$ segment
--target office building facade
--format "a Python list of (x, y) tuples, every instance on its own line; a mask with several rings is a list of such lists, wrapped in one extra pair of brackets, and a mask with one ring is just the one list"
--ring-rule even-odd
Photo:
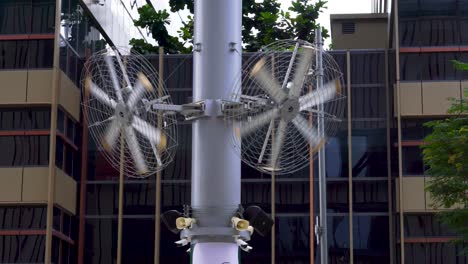
[[(468, 61), (467, 37), (463, 34), (468, 26), (467, 0), (400, 0), (393, 3), (390, 15), (383, 14), (332, 16), (332, 34), (335, 50), (331, 51), (343, 74), (346, 111), (337, 134), (331, 138), (326, 146), (328, 202), (329, 263), (468, 263), (468, 257), (459, 255), (461, 246), (448, 242), (456, 236), (438, 222), (428, 194), (424, 192), (424, 183), (431, 178), (425, 174), (419, 147), (428, 131), (421, 126), (423, 122), (443, 117), (448, 106), (447, 97), (461, 97), (468, 75), (452, 69), (449, 60), (453, 58)], [(84, 63), (89, 55), (109, 45), (124, 46), (130, 37), (146, 34), (130, 27), (127, 21), (141, 1), (22, 0), (0, 2), (0, 263), (116, 263), (117, 256), (119, 179), (118, 174), (106, 161), (102, 152), (87, 135), (80, 107), (80, 76)], [(317, 164), (311, 166), (291, 175), (278, 176), (273, 183), (271, 177), (242, 164), (242, 202), (243, 206), (258, 205), (275, 217), (274, 233), (264, 237), (254, 234), (251, 243), (252, 253), (242, 253), (242, 263), (317, 263), (317, 248), (310, 221), (318, 211)], [(178, 248), (174, 243), (179, 237), (162, 227), (159, 240), (155, 238), (156, 180), (152, 177), (142, 180), (124, 179), (122, 246), (122, 263), (190, 263), (186, 247)], [(190, 122), (180, 122), (178, 134), (179, 146), (173, 163), (162, 172), (162, 211), (178, 209), (190, 203), (192, 147)], [(193, 63), (192, 55), (165, 55), (163, 61), (165, 84), (176, 104), (191, 103)], [(366, 42), (366, 26), (379, 34), (380, 41)], [(159, 70), (159, 56), (147, 56), (151, 63)], [(159, 262), (154, 261), (155, 251), (159, 251)], [(253, 54), (243, 54), (245, 61)]]

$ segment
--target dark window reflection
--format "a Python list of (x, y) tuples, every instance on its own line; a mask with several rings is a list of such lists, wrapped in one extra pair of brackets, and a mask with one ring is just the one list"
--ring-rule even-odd
[(50, 108), (46, 107), (31, 107), (29, 108), (0, 108), (0, 130), (23, 130), (46, 129), (50, 129)]
[[(349, 185), (347, 181), (329, 181), (327, 184), (327, 210), (330, 212), (349, 212)], [(314, 194), (319, 194), (314, 192)]]
[[(244, 207), (247, 207), (251, 205), (256, 205), (260, 207), (267, 212), (270, 212), (271, 206), (271, 182), (245, 182), (241, 184), (241, 202)], [(283, 198), (284, 202), (288, 202), (287, 198)]]
[[(325, 148), (326, 173), (328, 178), (348, 178), (348, 151), (347, 132), (339, 132), (336, 137), (329, 138)], [(315, 168), (318, 166), (314, 166), (314, 170)]]
[(445, 53), (422, 53), (421, 58), (423, 67), (422, 68), (422, 80), (453, 80), (458, 79), (457, 72), (454, 67), (452, 61), (453, 60), (457, 59), (457, 53), (449, 52)]
[(403, 147), (402, 150), (402, 166), (404, 176), (417, 175), (424, 175), (424, 166), (422, 154), (422, 151), (420, 147), (416, 146), (417, 147)]
[(5, 150), (0, 153), (0, 166), (14, 167), (29, 166), (48, 166), (49, 146), (49, 136), (0, 136), (0, 149)]
[(386, 102), (387, 98), (385, 85), (381, 85), (377, 86), (353, 86), (351, 90), (351, 113), (352, 119), (359, 118), (385, 118), (387, 114), (386, 106)]
[(327, 225), (328, 231), (329, 257), (332, 263), (350, 263), (350, 252), (349, 248), (350, 244), (349, 231), (349, 216), (328, 216), (328, 221)]
[(20, 229), (21, 212), (20, 208), (11, 206), (13, 207), (0, 207), (0, 229), (4, 230), (19, 229)]
[(54, 41), (55, 40), (29, 40), (29, 68), (51, 68), (53, 64)]
[(389, 259), (389, 227), (388, 216), (353, 216), (353, 229), (354, 249), (355, 259), (370, 261), (370, 263), (383, 263)]
[(379, 181), (353, 181), (353, 210), (356, 212), (388, 212), (388, 185), (387, 180), (381, 180)]
[(25, 34), (31, 32), (31, 0), (2, 0), (0, 3), (0, 34)]
[(411, 243), (409, 244), (405, 244), (405, 263), (409, 263), (413, 264), (420, 263), (457, 263), (464, 264), (468, 263), (468, 255), (461, 255), (462, 247), (467, 245), (460, 244), (448, 243)]
[(46, 227), (46, 214), (47, 208), (44, 206), (35, 206), (33, 207), (22, 207), (21, 210), (21, 229), (45, 229)]
[[(387, 169), (388, 161), (387, 163), (386, 129), (376, 127), (373, 129), (353, 129), (352, 136), (352, 145), (353, 177), (387, 177)], [(378, 125), (380, 123), (374, 123)]]
[(54, 33), (55, 9), (55, 0), (32, 0), (32, 15), (31, 19), (32, 25), (31, 29), (32, 33)]
[(191, 179), (191, 171), (192, 149), (192, 129), (191, 125), (178, 125), (177, 137), (178, 147), (174, 159), (162, 172), (162, 179), (173, 180), (180, 180), (184, 179), (186, 180)]
[(420, 140), (424, 139), (427, 135), (431, 133), (431, 129), (423, 125), (427, 122), (435, 120), (437, 120), (433, 118), (429, 119), (408, 119), (402, 120), (401, 124), (401, 128), (402, 140)]
[(423, 60), (421, 59), (421, 55), (416, 53), (401, 53), (400, 56), (400, 62), (401, 80), (404, 81), (420, 81), (422, 80), (422, 76)]
[(85, 251), (87, 254), (86, 258), (85, 263), (102, 264), (116, 263), (117, 253), (117, 217), (114, 218), (86, 219), (86, 236)]
[(309, 218), (307, 215), (302, 217), (277, 217), (275, 222), (276, 232), (276, 239), (277, 257), (280, 259), (286, 259), (290, 261), (306, 261), (310, 260), (310, 252), (309, 243), (310, 231)]
[(438, 219), (437, 215), (433, 214), (406, 214), (404, 217), (405, 224), (404, 226), (405, 232), (405, 236), (410, 237), (447, 237), (453, 236), (457, 235), (441, 222), (441, 219)]
[[(154, 237), (155, 227), (154, 218), (142, 219), (127, 219), (127, 218), (123, 220), (122, 235), (122, 263), (152, 263), (154, 260), (154, 244), (155, 242)], [(175, 243), (167, 243), (174, 247), (175, 247)]]
[(24, 40), (10, 40), (6, 41), (0, 41), (0, 69), (23, 69), (27, 68), (28, 64), (28, 41)]
[(30, 236), (20, 236), (21, 243), (20, 250), (20, 256), (18, 260), (19, 263), (37, 263), (44, 262), (45, 242), (45, 235), (34, 235)]
[(351, 85), (362, 84), (368, 84), (372, 83), (377, 84), (385, 84), (385, 58), (383, 50), (379, 52), (359, 51), (353, 51), (351, 54)]

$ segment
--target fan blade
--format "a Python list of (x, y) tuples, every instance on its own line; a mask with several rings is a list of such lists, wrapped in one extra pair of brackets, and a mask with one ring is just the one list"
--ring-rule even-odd
[(274, 142), (272, 142), (272, 151), (271, 156), (270, 163), (271, 168), (276, 168), (277, 164), (286, 134), (287, 122), (283, 120), (280, 120), (277, 131), (276, 138)]
[(115, 51), (115, 55), (117, 59), (117, 61), (121, 69), (122, 73), (123, 76), (127, 86), (130, 86), (131, 84), (131, 83), (128, 77), (126, 69), (124, 66), (124, 65), (118, 51)]
[(148, 172), (148, 168), (146, 165), (145, 159), (142, 152), (141, 151), (137, 138), (134, 131), (132, 127), (126, 127), (125, 130), (125, 136), (127, 144), (127, 146), (129, 149), (136, 168), (139, 174), (145, 174)]
[(128, 105), (129, 109), (133, 109), (136, 104), (143, 96), (146, 90), (147, 91), (151, 91), (153, 90), (153, 86), (152, 86), (150, 81), (149, 80), (142, 72), (138, 73), (138, 79), (134, 86), (133, 85), (133, 90), (129, 97), (127, 103), (127, 107)]
[(120, 83), (118, 79), (117, 74), (115, 69), (113, 60), (111, 56), (105, 56), (105, 61), (109, 70), (111, 78), (113, 83), (113, 87), (115, 91), (119, 102), (120, 102), (123, 100)]
[(115, 109), (117, 103), (95, 84), (92, 82), (90, 77), (87, 77), (85, 82), (85, 89), (87, 89), (87, 92), (94, 96), (97, 100), (106, 105), (114, 109)]
[(308, 126), (308, 121), (301, 116), (302, 115), (297, 115), (292, 121), (295, 126), (304, 138), (313, 146), (315, 146), (315, 149), (319, 149), (323, 146), (325, 142), (325, 138), (320, 138), (319, 134), (315, 128), (312, 128)]
[(251, 77), (253, 77), (259, 82), (262, 89), (269, 94), (276, 103), (280, 103), (284, 101), (287, 97), (274, 77), (265, 70), (264, 66), (266, 63), (266, 59), (262, 58), (259, 62), (257, 62), (250, 73)]
[(301, 55), (299, 60), (298, 65), (296, 68), (293, 83), (293, 85), (289, 92), (289, 96), (292, 97), (298, 97), (300, 96), (304, 81), (307, 73), (309, 69), (309, 64), (312, 57), (314, 51), (312, 47), (304, 46), (303, 49), (302, 55)]
[(167, 144), (167, 138), (165, 134), (158, 129), (154, 127), (150, 124), (140, 118), (134, 115), (132, 125), (137, 131), (148, 139), (151, 143), (156, 145), (159, 150), (163, 150), (166, 148)]
[(105, 136), (101, 139), (101, 143), (104, 149), (109, 152), (115, 145), (120, 133), (121, 125), (118, 119), (113, 119), (112, 123), (108, 127), (106, 130)]
[(275, 108), (263, 113), (256, 116), (251, 120), (247, 122), (242, 123), (241, 126), (236, 128), (236, 134), (237, 138), (239, 138), (244, 135), (248, 134), (255, 130), (260, 128), (268, 123), (272, 120), (278, 115), (279, 111), (279, 110)]
[(328, 83), (324, 85), (322, 89), (315, 90), (299, 98), (300, 110), (301, 111), (305, 110), (311, 107), (327, 102), (335, 97), (335, 95), (341, 93), (341, 85), (339, 80), (328, 82)]

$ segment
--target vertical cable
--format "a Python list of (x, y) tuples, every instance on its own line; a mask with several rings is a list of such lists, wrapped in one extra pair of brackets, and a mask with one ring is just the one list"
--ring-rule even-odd
[(347, 114), (348, 136), (348, 192), (349, 214), (349, 237), (350, 243), (349, 247), (350, 255), (350, 264), (354, 263), (354, 252), (353, 229), (353, 175), (352, 171), (353, 167), (352, 160), (352, 125), (351, 118), (352, 120), (351, 107), (351, 66), (350, 62), (351, 58), (349, 48), (346, 53), (347, 57), (347, 108), (348, 116)]
[[(154, 263), (159, 264), (160, 256), (160, 224), (161, 202), (161, 171), (156, 172), (156, 202), (155, 200), (156, 205), (155, 210), (155, 236), (154, 257)], [(163, 96), (164, 72), (164, 48), (159, 46), (159, 69), (158, 76), (159, 74), (158, 85), (158, 98), (161, 98)], [(158, 127), (162, 132), (162, 122), (161, 115), (158, 114)]]
[(60, 75), (59, 46), (60, 40), (61, 18), (61, 0), (56, 0), (55, 9), (55, 19), (54, 46), (52, 78), (51, 117), (50, 133), (49, 154), (48, 190), (47, 199), (46, 237), (45, 254), (45, 263), (52, 263), (52, 244), (53, 236), (52, 232), (53, 228), (53, 214), (55, 194), (55, 177), (56, 171), (55, 167), (56, 149), (56, 133), (57, 123), (58, 101), (60, 90)]
[[(276, 223), (276, 206), (275, 202), (276, 202), (275, 188), (276, 184), (276, 177), (274, 167), (271, 174), (271, 216), (274, 221)], [(271, 234), (272, 234), (271, 239), (271, 264), (275, 264), (275, 256), (276, 248), (275, 249), (276, 242), (275, 244), (276, 237), (275, 228), (276, 224), (274, 224), (272, 227)], [(273, 150), (273, 146), (275, 137), (275, 127), (274, 125), (275, 123), (273, 119), (272, 133), (271, 134), (272, 142), (271, 147)], [(275, 78), (275, 58), (273, 54), (271, 60), (273, 78)]]
[(122, 129), (120, 136), (120, 162), (119, 177), (119, 181), (118, 216), (118, 227), (117, 250), (117, 264), (121, 264), (122, 252), (122, 240), (123, 218), (123, 205), (124, 183), (124, 154), (125, 134), (125, 130)]
[[(310, 255), (310, 264), (314, 264), (315, 258), (314, 260), (315, 255), (314, 226), (314, 216), (315, 218), (314, 209), (314, 149), (312, 144), (310, 144), (309, 149), (309, 157), (310, 155), (309, 162), (309, 233)], [(309, 115), (309, 126), (313, 128), (313, 114), (312, 111)], [(309, 93), (313, 91), (313, 87), (311, 84), (309, 87)]]
[(398, 1), (394, 1), (394, 10), (395, 20), (394, 18), (395, 36), (394, 34), (395, 39), (396, 65), (396, 87), (397, 91), (396, 95), (397, 105), (397, 122), (398, 144), (398, 165), (399, 187), (399, 205), (400, 235), (400, 264), (405, 264), (404, 239), (404, 219), (403, 215), (404, 211), (403, 204), (403, 195), (402, 162), (402, 158), (401, 135), (401, 115), (400, 80), (400, 74), (399, 41), (399, 20), (398, 5)]

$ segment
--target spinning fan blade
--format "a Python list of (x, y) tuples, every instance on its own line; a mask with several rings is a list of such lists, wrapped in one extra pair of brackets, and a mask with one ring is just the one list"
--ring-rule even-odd
[(134, 86), (133, 85), (133, 90), (129, 97), (128, 102), (127, 100), (127, 105), (129, 109), (133, 109), (133, 108), (136, 104), (142, 97), (144, 95), (145, 91), (149, 91), (149, 92), (153, 91), (153, 86), (152, 86), (150, 81), (149, 80), (145, 75), (140, 72), (139, 74), (138, 72), (138, 79)]
[(118, 79), (117, 74), (115, 69), (113, 60), (111, 56), (107, 56), (104, 58), (110, 73), (111, 78), (113, 83), (113, 86), (117, 96), (119, 102), (121, 102), (123, 100), (120, 83)]
[(145, 159), (142, 152), (141, 151), (138, 140), (132, 127), (126, 127), (125, 130), (125, 135), (126, 141), (136, 168), (137, 170), (140, 175), (145, 174), (148, 172), (148, 167), (146, 166)]
[(239, 138), (244, 135), (248, 134), (253, 131), (260, 128), (268, 123), (273, 119), (278, 116), (279, 112), (279, 110), (275, 108), (263, 113), (256, 116), (251, 120), (247, 122), (241, 124), (240, 128), (236, 126), (236, 134), (237, 138)]
[(314, 50), (312, 47), (305, 46), (301, 47), (303, 48), (298, 64), (296, 68), (293, 83), (293, 85), (289, 92), (289, 96), (292, 97), (296, 97), (300, 96), (301, 90), (303, 86), (304, 80), (309, 69), (310, 61), (312, 57)]
[(167, 138), (165, 134), (145, 121), (134, 115), (132, 125), (137, 131), (148, 139), (151, 143), (156, 145), (159, 150), (163, 150), (166, 148), (167, 144)]
[(87, 77), (85, 83), (85, 89), (87, 89), (87, 92), (91, 93), (97, 100), (106, 105), (114, 109), (115, 109), (116, 105), (116, 102), (111, 98), (102, 90), (95, 84), (92, 82), (90, 77)]
[(325, 139), (320, 137), (316, 129), (312, 128), (308, 126), (308, 121), (298, 114), (292, 121), (295, 126), (304, 138), (313, 146), (315, 146), (315, 149), (320, 149), (323, 145), (325, 143)]
[(101, 143), (105, 150), (109, 152), (115, 146), (115, 142), (116, 142), (119, 136), (120, 132), (120, 123), (117, 119), (113, 119), (112, 123), (110, 125), (106, 130), (106, 132), (104, 138), (102, 138)]
[(339, 79), (326, 83), (322, 89), (315, 90), (299, 98), (300, 110), (301, 111), (305, 110), (309, 108), (320, 104), (325, 103), (334, 98), (337, 93), (338, 95), (341, 91), (341, 85)]
[(280, 86), (272, 75), (265, 70), (264, 66), (266, 63), (266, 59), (262, 58), (259, 62), (256, 63), (251, 72), (250, 75), (256, 79), (260, 84), (261, 88), (269, 94), (276, 103), (280, 103), (284, 101), (287, 97), (287, 96), (283, 91)]
[(286, 134), (287, 122), (283, 120), (281, 120), (278, 126), (276, 137), (275, 141), (273, 141), (272, 146), (272, 150), (270, 164), (271, 168), (273, 168), (277, 167), (277, 164)]

